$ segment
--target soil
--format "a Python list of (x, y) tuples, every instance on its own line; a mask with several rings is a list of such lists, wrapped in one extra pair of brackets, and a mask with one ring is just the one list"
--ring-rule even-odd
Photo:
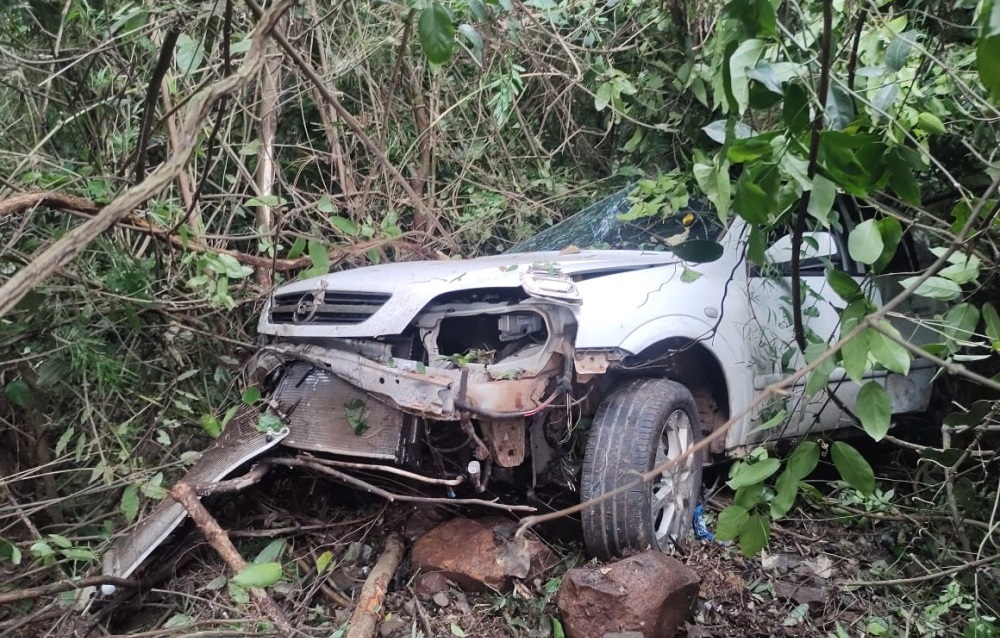
[[(700, 598), (678, 635), (703, 638), (737, 636), (837, 636), (838, 625), (853, 636), (874, 610), (870, 592), (849, 590), (843, 582), (865, 576), (873, 562), (892, 562), (894, 554), (884, 546), (884, 533), (870, 525), (848, 525), (842, 520), (801, 516), (777, 524), (765, 554), (746, 559), (737, 547), (712, 540), (691, 541), (677, 556), (702, 577)], [(287, 475), (268, 480), (239, 495), (206, 501), (246, 559), (251, 560), (276, 540), (284, 540), (280, 555), (285, 577), (270, 589), (278, 604), (305, 635), (339, 637), (351, 611), (337, 600), (356, 599), (388, 533), (398, 530), (411, 540), (442, 517), (485, 514), (477, 511), (440, 509), (414, 516), (415, 506), (385, 503), (321, 480)], [(244, 592), (227, 584), (225, 565), (191, 528), (156, 553), (141, 576), (159, 581), (141, 592), (93, 604), (86, 614), (40, 600), (18, 612), (35, 621), (8, 628), (9, 635), (132, 635), (165, 636), (206, 635), (265, 635), (270, 630)], [(587, 561), (577, 538), (548, 534), (543, 537), (563, 561), (541, 578), (516, 584), (513, 592), (486, 594), (463, 591), (452, 584), (445, 591), (421, 592), (406, 558), (390, 584), (380, 637), (455, 636), (556, 638), (562, 634), (553, 600), (562, 572)], [(709, 503), (716, 511), (722, 503)], [(317, 566), (326, 566), (318, 577)]]

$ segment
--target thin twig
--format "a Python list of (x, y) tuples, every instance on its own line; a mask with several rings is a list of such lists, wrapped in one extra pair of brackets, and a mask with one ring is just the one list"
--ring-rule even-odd
[(240, 67), (234, 74), (203, 89), (192, 102), (181, 133), (181, 142), (169, 158), (140, 183), (126, 190), (90, 220), (69, 231), (43, 251), (30, 263), (9, 279), (0, 289), (0, 317), (5, 316), (33, 289), (57, 269), (69, 263), (91, 242), (170, 184), (185, 167), (199, 139), (198, 133), (202, 122), (218, 99), (245, 86), (263, 64), (269, 34), (285, 11), (291, 7), (295, 0), (279, 0), (262, 16), (253, 34), (250, 47)]
[[(232, 543), (225, 532), (201, 503), (192, 487), (182, 481), (174, 486), (170, 493), (172, 498), (183, 505), (208, 542), (235, 574), (246, 569), (246, 562)], [(282, 635), (288, 637), (299, 633), (293, 627), (286, 616), (265, 589), (252, 587), (249, 592), (260, 611), (273, 622)]]

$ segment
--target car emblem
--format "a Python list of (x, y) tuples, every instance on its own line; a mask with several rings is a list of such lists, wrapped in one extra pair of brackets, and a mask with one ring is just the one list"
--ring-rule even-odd
[(315, 293), (308, 293), (301, 297), (293, 313), (292, 317), (294, 324), (303, 324), (311, 322), (315, 317), (321, 303), (320, 300)]

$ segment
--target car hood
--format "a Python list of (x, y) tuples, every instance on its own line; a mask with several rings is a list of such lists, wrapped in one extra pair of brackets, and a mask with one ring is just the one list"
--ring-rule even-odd
[(577, 252), (540, 252), (508, 254), (470, 259), (463, 259), (390, 263), (337, 272), (288, 284), (276, 290), (275, 295), (305, 294), (321, 290), (325, 292), (380, 293), (390, 297), (375, 313), (362, 322), (353, 324), (310, 324), (272, 323), (270, 316), (270, 300), (261, 315), (258, 328), (262, 334), (293, 337), (369, 337), (398, 334), (405, 330), (416, 315), (438, 296), (449, 292), (487, 288), (521, 288), (521, 274), (532, 265), (545, 265), (572, 277), (609, 275), (627, 271), (660, 266), (677, 262), (677, 258), (669, 252), (606, 250), (582, 250)]

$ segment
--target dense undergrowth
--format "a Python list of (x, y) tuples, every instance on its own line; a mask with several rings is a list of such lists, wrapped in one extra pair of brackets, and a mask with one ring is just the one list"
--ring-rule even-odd
[[(934, 325), (942, 338), (931, 354), (950, 364), (929, 438), (912, 440), (867, 421), (863, 429), (902, 451), (876, 467), (880, 490), (860, 490), (829, 475), (791, 488), (803, 511), (769, 505), (781, 487), (763, 479), (753, 507), (760, 517), (835, 517), (885, 533), (890, 554), (852, 575), (854, 580), (903, 582), (869, 586), (880, 611), (821, 629), (831, 635), (1000, 635), (996, 442), (996, 352), (1000, 338), (995, 302), (1000, 69), (1000, 2), (674, 2), (508, 1), (300, 3), (276, 27), (301, 57), (297, 61), (268, 39), (264, 65), (243, 89), (216, 102), (209, 117), (189, 129), (184, 114), (197, 90), (233, 73), (250, 48), (257, 4), (219, 0), (200, 3), (3, 2), (0, 7), (0, 282), (6, 285), (44, 250), (163, 165), (187, 138), (195, 141), (193, 156), (164, 188), (34, 284), (0, 320), (0, 589), (19, 589), (92, 572), (109, 537), (153, 506), (239, 398), (241, 365), (255, 345), (254, 316), (271, 287), (294, 277), (389, 260), (468, 256), (499, 251), (630, 180), (649, 176), (661, 209), (697, 196), (711, 201), (723, 219), (739, 214), (756, 227), (751, 252), (775, 229), (829, 229), (835, 192), (873, 201), (878, 218), (859, 236), (874, 267), (893, 252), (903, 230), (920, 232), (933, 246), (959, 248), (951, 274), (932, 277), (936, 287), (916, 291), (954, 304)], [(845, 369), (876, 362), (889, 368), (920, 353), (869, 349), (835, 355)], [(29, 601), (0, 611), (0, 629), (17, 625), (49, 601)], [(872, 312), (862, 291), (848, 291), (845, 325)], [(829, 345), (796, 333), (806, 360)], [(15, 196), (36, 191), (58, 194), (12, 206)]]

